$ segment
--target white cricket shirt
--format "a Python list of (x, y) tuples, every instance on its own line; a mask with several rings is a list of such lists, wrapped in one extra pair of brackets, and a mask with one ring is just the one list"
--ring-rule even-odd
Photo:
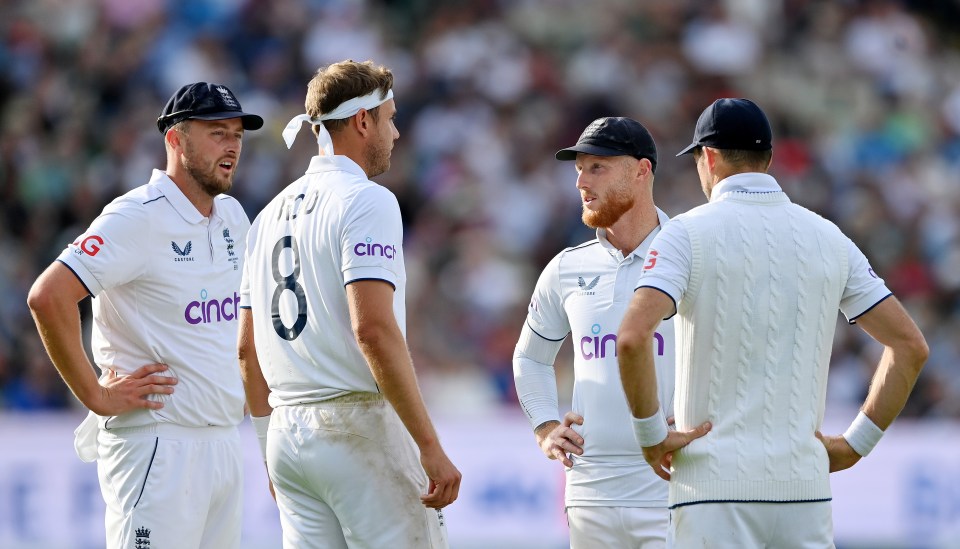
[(73, 271), (93, 297), (92, 353), (97, 366), (125, 375), (144, 365), (161, 361), (170, 367), (166, 374), (179, 378), (173, 395), (152, 395), (166, 405), (161, 410), (141, 410), (99, 420), (102, 428), (139, 426), (163, 421), (186, 426), (234, 426), (243, 418), (244, 395), (236, 352), (238, 296), (248, 219), (238, 201), (224, 194), (215, 198), (211, 217), (204, 217), (164, 172), (155, 169), (149, 182), (112, 201), (81, 236), (61, 253), (57, 259)]
[[(572, 410), (584, 417), (584, 424), (573, 428), (585, 439), (583, 456), (571, 455), (574, 466), (567, 470), (566, 505), (662, 507), (666, 505), (668, 486), (648, 466), (634, 437), (631, 416), (620, 378), (616, 347), (617, 333), (643, 268), (645, 254), (660, 228), (656, 228), (632, 254), (625, 256), (605, 240), (605, 230), (597, 230), (598, 239), (562, 251), (549, 263), (539, 278), (528, 310), (527, 323), (532, 330), (545, 339), (559, 341), (571, 333), (574, 355), (574, 379)], [(674, 326), (672, 321), (662, 323), (656, 330), (654, 350), (657, 376), (661, 384), (657, 393), (666, 415), (672, 415), (675, 353)], [(657, 209), (660, 226), (670, 219)]]
[(261, 368), (271, 390), (269, 401), (272, 407), (326, 400), (350, 392), (380, 392), (352, 331), (345, 286), (351, 282), (368, 279), (380, 279), (394, 286), (393, 312), (405, 336), (405, 273), (402, 249), (402, 223), (397, 199), (389, 190), (367, 179), (363, 170), (347, 156), (313, 156), (306, 174), (277, 195), (256, 218), (248, 236), (247, 258), (240, 295), (241, 307), (252, 308), (256, 349)]

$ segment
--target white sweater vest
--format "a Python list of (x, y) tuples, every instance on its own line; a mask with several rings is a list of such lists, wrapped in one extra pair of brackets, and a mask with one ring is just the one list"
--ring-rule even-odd
[(674, 219), (686, 228), (692, 245), (692, 266), (688, 289), (678, 306), (675, 420), (679, 429), (689, 429), (709, 419), (713, 424), (712, 432), (675, 454), (669, 501), (672, 506), (700, 502), (735, 501), (792, 502), (830, 499), (828, 456), (814, 434), (821, 426), (829, 361), (841, 297), (848, 277), (847, 239), (835, 225), (801, 206), (794, 205), (783, 192), (756, 193), (731, 192)]

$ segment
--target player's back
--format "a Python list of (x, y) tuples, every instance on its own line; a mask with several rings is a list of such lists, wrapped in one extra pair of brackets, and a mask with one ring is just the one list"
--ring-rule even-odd
[(306, 175), (288, 186), (258, 216), (250, 230), (247, 264), (241, 298), (252, 308), (258, 358), (270, 389), (272, 406), (324, 400), (355, 391), (377, 392), (377, 387), (355, 339), (351, 326), (345, 286), (352, 281), (377, 278), (394, 285), (394, 312), (403, 331), (404, 327), (404, 273), (401, 244), (402, 228), (396, 199), (388, 190), (367, 180), (361, 168), (345, 157), (315, 157)]

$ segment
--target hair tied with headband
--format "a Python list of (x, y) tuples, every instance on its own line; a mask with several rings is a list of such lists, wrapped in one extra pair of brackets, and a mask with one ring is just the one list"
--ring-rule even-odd
[(317, 142), (325, 155), (334, 156), (334, 151), (331, 136), (322, 123), (325, 120), (337, 120), (347, 118), (356, 114), (362, 109), (370, 110), (379, 106), (394, 97), (392, 89), (381, 96), (379, 88), (366, 95), (350, 99), (342, 103), (331, 111), (316, 118), (312, 118), (307, 113), (296, 116), (288, 122), (281, 135), (288, 149), (292, 147), (298, 133), (302, 127), (302, 122), (308, 122), (318, 127)]

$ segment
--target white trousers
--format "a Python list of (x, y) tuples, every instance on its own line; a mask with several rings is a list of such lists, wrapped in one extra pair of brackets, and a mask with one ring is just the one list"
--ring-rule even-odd
[(669, 510), (665, 508), (576, 506), (566, 508), (567, 518), (570, 534), (570, 549), (665, 549), (669, 520)]
[(674, 549), (834, 549), (831, 504), (827, 502), (783, 503), (758, 503), (704, 503), (684, 506), (672, 509), (670, 530)]
[(242, 452), (237, 427), (185, 427), (169, 424), (157, 424), (145, 427), (100, 430), (97, 438), (98, 469), (101, 491), (106, 504), (105, 524), (108, 549), (148, 548), (153, 549), (235, 549), (240, 547), (242, 510)]
[(417, 447), (392, 407), (379, 394), (353, 393), (333, 400), (296, 406), (279, 406), (272, 412), (267, 444), (268, 471), (276, 492), (283, 533), (283, 546), (287, 549), (416, 549), (448, 547), (442, 513), (424, 506), (419, 497), (427, 491), (428, 480), (421, 466)]

